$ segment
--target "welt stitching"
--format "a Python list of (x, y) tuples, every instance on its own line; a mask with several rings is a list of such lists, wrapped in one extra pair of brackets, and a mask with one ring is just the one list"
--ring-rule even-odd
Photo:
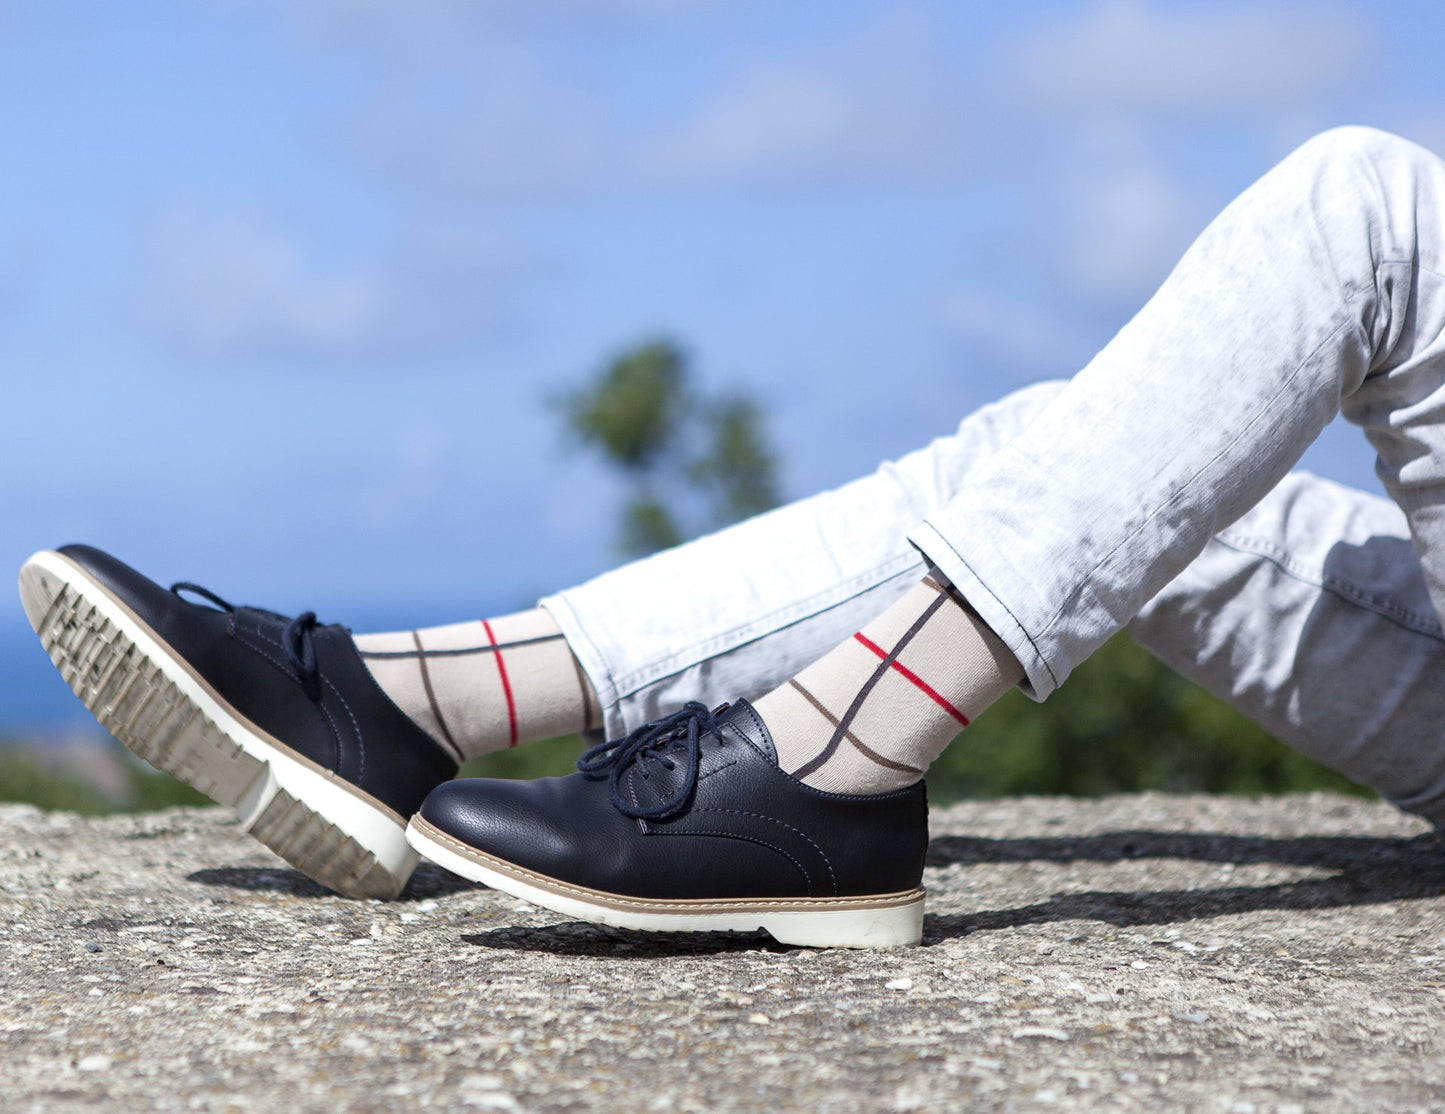
[(1313, 584), (1379, 615), (1414, 633), (1445, 641), (1438, 617), (1406, 608), (1389, 599), (1367, 592), (1350, 582), (1307, 567), (1265, 539), (1223, 532), (1214, 539), (1227, 548), (1260, 556), (1302, 582)]
[[(1202, 476), (1218, 462), (1251, 429), (1262, 421), (1273, 406), (1287, 392), (1307, 364), (1342, 332), (1352, 327), (1347, 319), (1340, 323), (1303, 357), (1268, 401), (1241, 429), (1239, 435), (1198, 468), (1191, 477), (1106, 553), (1086, 572), (1041, 627), (1040, 635), (1047, 635), (1059, 622), (1093, 576), (1142, 531), (1144, 527), (1182, 500), (1197, 484)], [(1342, 307), (1348, 311), (1349, 303), (1344, 302)]]

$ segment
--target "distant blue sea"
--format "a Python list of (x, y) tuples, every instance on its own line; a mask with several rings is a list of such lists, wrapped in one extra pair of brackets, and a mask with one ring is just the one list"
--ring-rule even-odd
[(0, 629), (0, 736), (33, 738), (39, 741), (69, 737), (85, 733), (104, 734), (101, 729), (51, 664), (39, 641), (22, 621), (17, 627), (8, 623)]

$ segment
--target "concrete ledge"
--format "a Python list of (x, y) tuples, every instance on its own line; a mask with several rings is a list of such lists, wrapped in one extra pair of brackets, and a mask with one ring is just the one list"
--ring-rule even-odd
[(647, 936), (568, 923), (424, 866), (400, 902), (357, 902), (330, 896), (241, 836), (222, 812), (202, 809), (93, 820), (0, 805), (0, 1093), (7, 1111), (130, 1110), (319, 1111), (421, 1108), (554, 1111), (1079, 1110), (1254, 1112), (1411, 1111), (1445, 1109), (1445, 850), (1423, 824), (1382, 805), (1322, 794), (1264, 799), (1145, 795), (1090, 801), (1026, 799), (965, 805), (935, 812), (928, 878), (930, 901), (924, 948), (885, 954), (782, 949), (760, 938)]

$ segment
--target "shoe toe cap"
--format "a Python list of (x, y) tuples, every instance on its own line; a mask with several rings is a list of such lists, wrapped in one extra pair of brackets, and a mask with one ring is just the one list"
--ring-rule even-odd
[(494, 779), (461, 779), (447, 782), (429, 793), (418, 814), (435, 828), (479, 851), (549, 874), (567, 873), (588, 855), (585, 834), (591, 825), (578, 822), (579, 805), (586, 812), (585, 804), (579, 801), (569, 778), (552, 778), (529, 781)]

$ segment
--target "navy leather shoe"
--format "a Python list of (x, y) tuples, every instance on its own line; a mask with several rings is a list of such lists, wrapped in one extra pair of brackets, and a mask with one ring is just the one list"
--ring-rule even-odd
[(927, 808), (924, 784), (875, 796), (844, 796), (814, 789), (781, 771), (765, 724), (750, 705), (742, 701), (712, 712), (699, 703), (584, 754), (577, 775), (528, 781), (471, 779), (449, 782), (432, 792), (408, 827), (408, 839), (421, 854), (456, 873), (569, 916), (626, 928), (661, 931), (765, 930), (781, 942), (805, 946), (891, 947), (916, 944), (920, 940), (924, 897), (920, 884), (927, 841)]
[[(260, 609), (235, 607), (193, 584), (166, 590), (100, 550), (77, 545), (35, 554), (20, 571), (20, 593), (27, 616), (62, 675), (104, 727), (138, 756), (236, 811), (249, 832), (302, 872), (340, 893), (358, 897), (395, 897), (418, 861), (405, 838), (405, 822), (434, 787), (455, 775), (456, 763), (397, 707), (372, 680), (345, 627), (318, 625), (312, 612), (293, 619)], [(214, 607), (182, 599), (181, 590), (206, 598)]]

